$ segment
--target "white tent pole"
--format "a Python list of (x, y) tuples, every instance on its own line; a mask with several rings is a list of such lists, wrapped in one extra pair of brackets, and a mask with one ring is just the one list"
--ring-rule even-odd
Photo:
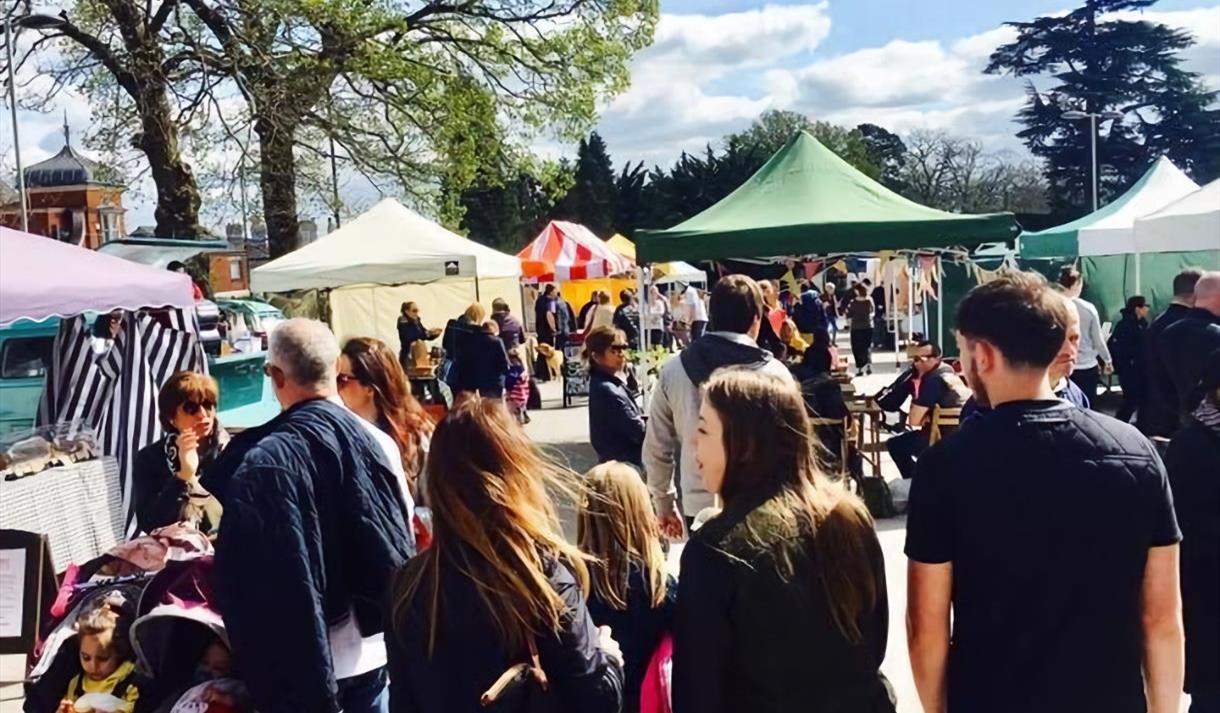
[(1135, 265), (1134, 269), (1135, 277), (1135, 284), (1134, 295), (1142, 294), (1142, 288), (1141, 284), (1142, 280), (1141, 267), (1141, 254), (1139, 246), (1137, 241), (1135, 248), (1134, 257)]
[[(888, 291), (890, 295), (889, 316), (892, 325), (894, 337), (894, 358), (896, 367), (900, 365), (899, 351), (900, 327), (900, 323), (897, 311), (897, 298), (898, 294), (897, 285), (897, 274), (892, 279), (888, 280)], [(891, 260), (887, 265), (887, 272), (893, 273), (895, 272), (892, 266), (896, 264), (896, 260)]]
[(935, 276), (937, 288), (937, 323), (938, 343), (943, 353), (945, 348), (944, 329), (944, 304), (943, 281), (943, 257), (938, 256), (936, 263), (936, 274)]
[(908, 257), (907, 265), (908, 277), (908, 311), (907, 334), (907, 341), (909, 345), (913, 339), (914, 299), (914, 277), (915, 263), (913, 255)]
[(649, 399), (650, 385), (647, 371), (649, 364), (650, 343), (649, 345), (650, 330), (644, 326), (649, 323), (649, 315), (650, 301), (648, 293), (648, 285), (645, 275), (645, 266), (637, 264), (636, 272), (637, 292), (637, 302), (639, 313), (639, 337), (642, 356), (641, 361), (644, 365), (645, 372), (639, 376), (639, 382), (641, 386), (641, 408), (646, 414), (649, 406)]

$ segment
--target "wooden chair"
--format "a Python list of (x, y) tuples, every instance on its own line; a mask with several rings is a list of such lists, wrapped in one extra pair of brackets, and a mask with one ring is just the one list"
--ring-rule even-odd
[(929, 445), (935, 444), (945, 436), (944, 429), (959, 427), (962, 409), (960, 407), (946, 408), (938, 405), (933, 408), (930, 422)]
[(840, 419), (834, 418), (810, 417), (810, 423), (814, 428), (827, 427), (842, 429), (842, 436), (838, 455), (839, 463), (838, 471), (834, 475), (838, 478), (847, 478), (855, 480), (850, 468), (851, 445), (855, 438), (854, 428), (854, 417), (850, 414)]

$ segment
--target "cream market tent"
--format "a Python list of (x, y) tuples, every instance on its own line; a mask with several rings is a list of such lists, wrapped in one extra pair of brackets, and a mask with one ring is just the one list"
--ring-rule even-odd
[(253, 270), (252, 291), (278, 293), (303, 290), (329, 290), (330, 323), (340, 340), (355, 336), (375, 336), (398, 350), (396, 323), (401, 303), (414, 300), (420, 307), (425, 325), (440, 327), (476, 300), (489, 309), (493, 298), (505, 298), (516, 314), (521, 314), (520, 260), (464, 238), (388, 198), (345, 225), (314, 242)]

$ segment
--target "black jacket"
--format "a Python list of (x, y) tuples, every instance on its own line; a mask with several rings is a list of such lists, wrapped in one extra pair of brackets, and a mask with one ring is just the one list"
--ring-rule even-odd
[(400, 317), (397, 323), (397, 328), (400, 345), (400, 360), (405, 362), (409, 355), (413, 342), (422, 340), (426, 342), (429, 338), (429, 331), (420, 320)]
[[(175, 435), (169, 434), (138, 451), (133, 462), (132, 473), (132, 501), (140, 531), (149, 533), (158, 528), (180, 522), (184, 503), (188, 496), (187, 484), (177, 477), (177, 451), (172, 445)], [(200, 462), (197, 474), (201, 479), (219, 455), (220, 449), (215, 438), (211, 438), (200, 445)], [(199, 523), (205, 532), (215, 528), (219, 523)]]
[[(884, 659), (888, 629), (888, 611), (883, 556), (877, 537), (870, 532), (867, 550), (878, 587), (877, 603), (860, 620), (862, 639), (854, 644), (845, 639), (832, 619), (810, 539), (794, 531), (778, 514), (778, 500), (754, 498), (752, 502), (743, 496), (696, 532), (683, 550), (674, 637), (673, 700), (675, 713), (710, 713), (749, 711), (773, 713), (870, 713), (895, 710), (879, 667)], [(781, 578), (774, 556), (752, 544), (746, 536), (751, 531), (789, 540), (795, 573), (788, 582)]]
[[(800, 380), (800, 389), (807, 410), (811, 417), (843, 420), (849, 413), (840, 385), (829, 374), (821, 373)], [(841, 466), (842, 442), (846, 435), (843, 426), (819, 425), (813, 428), (824, 451), (822, 455), (827, 461), (828, 466)]]
[(339, 709), (328, 634), (329, 627), (343, 622), (353, 610), (364, 637), (383, 631), (384, 596), (394, 572), (413, 554), (414, 545), (399, 482), (379, 445), (350, 412), (334, 402), (320, 399), (298, 404), (263, 426), (235, 436), (202, 483), (222, 500), (224, 512), (215, 554), (215, 584), (235, 662), (258, 710), (264, 713), (336, 713)]
[(1181, 547), (1181, 581), (1186, 637), (1186, 692), (1209, 692), (1214, 696), (1220, 694), (1220, 434), (1191, 419), (1173, 438), (1168, 448), (1165, 460), (1179, 524), (1183, 535)]
[(635, 400), (635, 395), (623, 381), (591, 365), (589, 391), (589, 428), (590, 440), (600, 462), (616, 460), (642, 466), (642, 448), (645, 432), (645, 425), (641, 409)]
[(638, 710), (640, 703), (640, 689), (645, 673), (655, 651), (663, 636), (671, 630), (678, 589), (677, 580), (668, 575), (666, 595), (661, 605), (653, 608), (651, 598), (651, 591), (643, 569), (634, 562), (629, 569), (625, 610), (614, 609), (591, 592), (588, 602), (589, 613), (595, 625), (610, 627), (624, 655), (624, 712), (631, 713)]
[[(439, 585), (441, 597), (433, 655), (428, 655), (429, 636), (424, 625), (430, 613), (428, 592), (432, 591), (432, 583), (424, 581), (402, 618), (389, 624), (386, 639), (390, 680), (390, 710), (396, 713), (511, 713), (503, 707), (480, 707), (479, 697), (509, 667), (529, 660), (529, 651), (508, 651), (472, 580), (458, 571), (457, 564), (446, 560)], [(536, 643), (541, 665), (551, 686), (545, 696), (554, 711), (589, 713), (618, 713), (622, 701), (622, 668), (597, 647), (598, 634), (586, 608), (582, 592), (567, 567), (551, 561), (548, 574), (555, 591), (568, 606), (570, 614), (564, 621), (565, 627), (558, 634), (538, 636)], [(417, 558), (407, 565), (409, 571), (423, 562)]]
[(1147, 376), (1145, 401), (1139, 413), (1140, 428), (1145, 434), (1169, 437), (1177, 430), (1179, 423), (1179, 414), (1176, 391), (1166, 365), (1161, 356), (1161, 346), (1164, 330), (1181, 320), (1191, 309), (1181, 304), (1173, 303), (1149, 325), (1144, 335), (1145, 365)]
[(640, 323), (638, 307), (633, 303), (629, 304), (624, 303), (617, 307), (613, 316), (613, 324), (615, 328), (624, 331), (631, 349), (639, 349)]
[(1220, 319), (1202, 308), (1192, 308), (1177, 322), (1164, 331), (1160, 344), (1160, 354), (1174, 387), (1179, 415), (1181, 422), (1199, 405), (1202, 395), (1199, 383), (1204, 368), (1211, 354), (1220, 348)]
[(454, 359), (454, 367), (455, 373), (451, 381), (455, 392), (472, 391), (488, 396), (497, 397), (502, 396), (509, 365), (503, 342), (496, 336), (478, 331), (459, 332), (457, 339), (457, 352)]
[(680, 363), (691, 382), (696, 388), (701, 387), (717, 369), (728, 366), (739, 366), (758, 367), (772, 358), (771, 354), (759, 346), (739, 343), (721, 337), (714, 333), (709, 333), (693, 342), (679, 353)]
[(1115, 369), (1123, 379), (1144, 379), (1145, 361), (1144, 339), (1148, 326), (1146, 322), (1124, 311), (1123, 316), (1114, 327), (1113, 332), (1108, 342)]

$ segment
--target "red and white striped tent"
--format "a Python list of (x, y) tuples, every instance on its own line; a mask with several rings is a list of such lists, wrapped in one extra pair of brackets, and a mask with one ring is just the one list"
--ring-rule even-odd
[(522, 275), (524, 279), (542, 282), (569, 281), (606, 277), (630, 271), (634, 265), (633, 261), (615, 251), (583, 225), (565, 221), (551, 221), (534, 240), (522, 249), (517, 255), (522, 260)]

